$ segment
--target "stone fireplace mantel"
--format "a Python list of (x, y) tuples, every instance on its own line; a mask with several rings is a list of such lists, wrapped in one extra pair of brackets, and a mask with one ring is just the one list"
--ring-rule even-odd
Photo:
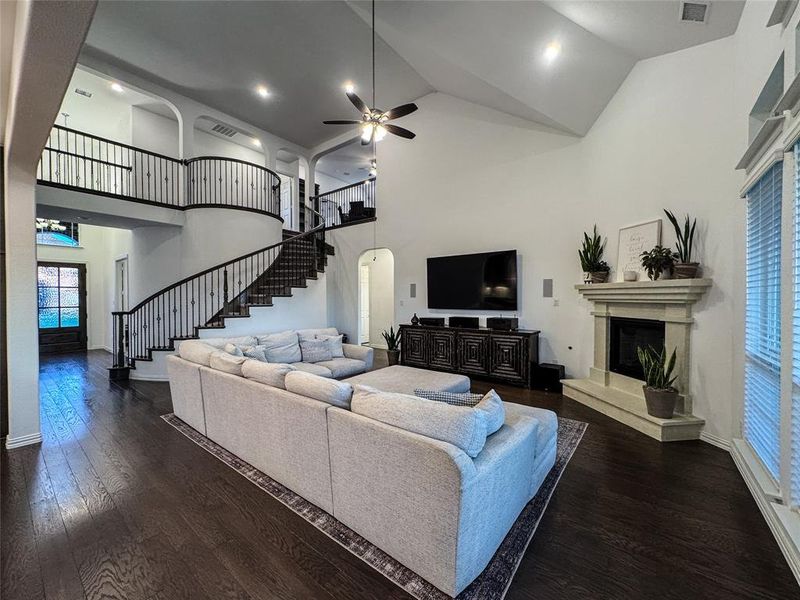
[[(711, 279), (675, 279), (665, 280), (576, 285), (575, 289), (594, 304), (594, 360), (588, 378), (563, 380), (564, 395), (593, 408), (661, 441), (697, 439), (704, 424), (703, 420), (692, 415), (692, 402), (689, 377), (691, 326), (693, 322), (693, 306), (712, 285)], [(647, 415), (641, 381), (609, 370), (610, 320), (615, 317), (661, 321), (664, 325), (665, 346), (669, 352), (676, 348), (676, 368), (678, 376), (675, 386), (682, 394), (673, 419), (661, 419)]]

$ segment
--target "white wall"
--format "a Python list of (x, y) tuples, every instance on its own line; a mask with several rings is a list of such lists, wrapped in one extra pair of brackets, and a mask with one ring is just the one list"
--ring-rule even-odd
[(381, 333), (395, 325), (394, 320), (394, 257), (391, 251), (385, 248), (365, 252), (359, 259), (359, 267), (366, 265), (369, 269), (369, 342), (371, 346), (387, 347)]
[[(426, 258), (430, 256), (516, 248), (520, 257), (520, 326), (541, 330), (541, 361), (565, 363), (569, 377), (586, 377), (592, 360), (592, 319), (589, 306), (572, 287), (581, 280), (577, 253), (581, 235), (595, 224), (608, 239), (606, 259), (615, 264), (619, 227), (663, 217), (662, 208), (698, 216), (700, 235), (699, 258), (716, 285), (699, 306), (693, 337), (692, 379), (696, 413), (708, 420), (708, 431), (723, 438), (730, 438), (732, 381), (734, 377), (731, 325), (739, 316), (733, 314), (731, 298), (737, 294), (733, 281), (734, 259), (744, 209), (736, 194), (742, 177), (733, 171), (739, 149), (733, 104), (734, 41), (730, 38), (638, 63), (588, 135), (579, 139), (438, 93), (418, 100), (419, 109), (406, 125), (419, 134), (413, 142), (389, 138), (379, 145), (377, 246), (387, 246), (395, 255), (395, 322), (407, 322), (412, 315), (450, 314), (426, 309)], [(329, 279), (329, 293), (338, 299), (331, 308), (331, 323), (354, 337), (357, 323), (357, 267), (359, 254), (373, 245), (371, 225), (360, 225), (331, 234), (336, 248), (334, 276)], [(542, 297), (542, 279), (553, 278), (555, 300)], [(664, 243), (674, 244), (674, 233), (665, 227)], [(417, 299), (409, 298), (409, 283), (417, 283)], [(471, 311), (452, 311), (456, 314), (494, 314)]]

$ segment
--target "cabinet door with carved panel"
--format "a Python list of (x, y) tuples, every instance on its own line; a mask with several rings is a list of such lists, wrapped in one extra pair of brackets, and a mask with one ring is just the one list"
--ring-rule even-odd
[(528, 379), (529, 362), (528, 353), (528, 340), (524, 337), (496, 334), (491, 334), (490, 339), (490, 376), (510, 381), (526, 383)]
[(487, 350), (489, 343), (489, 335), (481, 333), (461, 332), (458, 335), (457, 351), (458, 349), (458, 369), (460, 372), (479, 375), (487, 375), (489, 372), (489, 359)]
[(455, 332), (451, 331), (431, 331), (429, 334), (429, 350), (428, 363), (430, 367), (441, 369), (456, 370), (456, 339)]
[(402, 364), (414, 366), (427, 366), (427, 339), (428, 335), (426, 331), (413, 329), (402, 328), (401, 351)]

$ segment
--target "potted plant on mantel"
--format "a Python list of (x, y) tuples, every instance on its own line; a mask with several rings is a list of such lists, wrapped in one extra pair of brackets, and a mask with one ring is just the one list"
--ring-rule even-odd
[(642, 266), (646, 271), (650, 280), (656, 281), (660, 278), (667, 279), (672, 271), (677, 255), (670, 249), (657, 244), (655, 247), (648, 251), (642, 252), (640, 256)]
[(390, 330), (382, 332), (382, 336), (387, 344), (388, 363), (390, 366), (397, 365), (399, 361), (400, 333), (394, 331), (393, 327), (390, 327)]
[(602, 283), (606, 281), (609, 275), (610, 267), (603, 259), (605, 243), (598, 234), (596, 224), (593, 228), (593, 233), (591, 239), (585, 231), (582, 247), (578, 252), (584, 274), (584, 283)]
[(675, 279), (688, 279), (695, 278), (698, 272), (699, 262), (691, 262), (696, 222), (696, 218), (691, 221), (687, 213), (683, 228), (681, 228), (674, 214), (668, 210), (664, 209), (665, 213), (672, 224), (676, 234), (677, 240), (677, 261), (674, 266), (673, 271)]
[(643, 387), (648, 414), (655, 417), (666, 419), (672, 419), (678, 397), (678, 391), (672, 386), (677, 376), (673, 376), (676, 359), (676, 350), (673, 351), (671, 356), (667, 362), (666, 347), (660, 353), (648, 346), (647, 348), (637, 347), (638, 358), (644, 372), (645, 380)]

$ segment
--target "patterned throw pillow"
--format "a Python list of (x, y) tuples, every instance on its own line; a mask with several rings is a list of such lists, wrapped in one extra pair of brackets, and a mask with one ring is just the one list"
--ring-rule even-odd
[(300, 347), (302, 355), (302, 361), (306, 363), (314, 363), (326, 361), (330, 361), (332, 358), (330, 348), (326, 340), (300, 340)]
[(244, 356), (261, 362), (268, 362), (265, 353), (265, 346), (261, 345), (256, 345), (254, 346), (239, 346), (239, 349)]
[(324, 335), (320, 335), (316, 338), (326, 341), (329, 347), (331, 352), (332, 358), (344, 358), (343, 345), (342, 347), (343, 340), (343, 336), (342, 334), (334, 336)]
[(422, 398), (446, 403), (452, 405), (473, 407), (483, 399), (483, 394), (465, 393), (457, 393), (429, 390), (415, 389), (414, 395)]

